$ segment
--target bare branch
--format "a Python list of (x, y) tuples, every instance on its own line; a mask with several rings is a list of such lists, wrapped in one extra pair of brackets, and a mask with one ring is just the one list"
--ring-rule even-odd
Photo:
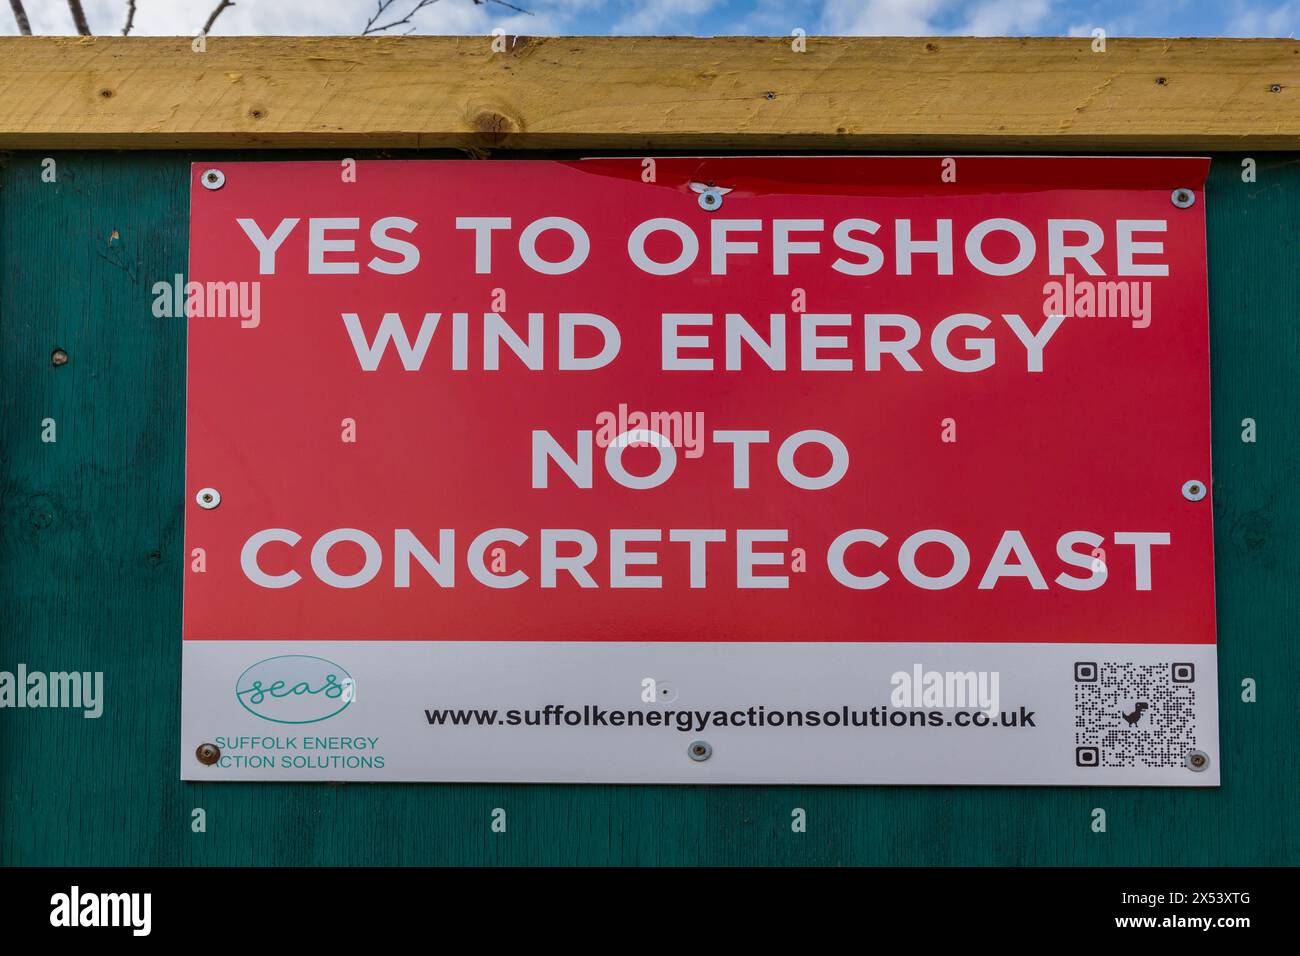
[[(439, 0), (416, 0), (413, 6), (403, 17), (392, 19), (387, 22), (378, 23), (399, 0), (377, 0), (377, 10), (367, 21), (360, 35), (364, 36), (386, 32), (400, 26), (409, 25), (408, 33), (415, 29), (412, 18), (421, 10)], [(476, 5), (496, 4), (526, 15), (531, 15), (531, 12), (504, 0), (471, 0)], [(393, 17), (398, 16), (394, 10)]]
[(32, 31), (22, 0), (10, 0), (10, 4), (21, 35), (32, 36)]
[(126, 0), (127, 12), (127, 16), (125, 24), (121, 32), (123, 36), (128, 36), (132, 28), (136, 12), (136, 0)]
[(215, 22), (220, 15), (226, 8), (234, 5), (234, 0), (221, 0), (208, 18), (201, 31), (204, 36), (208, 35)]
[(369, 35), (386, 31), (402, 25), (410, 24), (414, 15), (420, 10), (438, 1), (436, 0), (418, 0), (415, 4), (403, 18), (377, 25), (375, 24), (397, 0), (378, 0), (377, 11), (367, 22), (361, 34), (363, 36)]
[(477, 5), (484, 5), (485, 3), (499, 5), (525, 15), (532, 15), (531, 11), (517, 6), (504, 0), (472, 0)]
[(376, 12), (368, 19), (360, 35), (363, 36), (370, 34), (375, 23), (395, 0), (378, 0), (378, 4)]
[(80, 35), (91, 35), (91, 30), (87, 21), (82, 5), (81, 0), (68, 0), (68, 5), (72, 15), (77, 30)]

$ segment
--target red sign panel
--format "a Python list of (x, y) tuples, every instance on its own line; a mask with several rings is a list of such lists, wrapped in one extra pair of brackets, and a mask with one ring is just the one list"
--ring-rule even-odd
[(241, 163), (194, 167), (191, 272), (181, 303), (189, 317), (186, 639), (199, 640), (988, 642), (1206, 644), (1214, 642), (1203, 160), (924, 157)]

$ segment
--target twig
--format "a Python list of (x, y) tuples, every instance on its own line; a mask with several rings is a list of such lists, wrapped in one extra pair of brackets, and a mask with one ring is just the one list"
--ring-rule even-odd
[(491, 4), (499, 5), (525, 15), (532, 15), (531, 11), (514, 5), (504, 0), (472, 0), (477, 5), (482, 5), (486, 3)]
[(367, 22), (361, 34), (363, 36), (386, 31), (401, 25), (410, 24), (415, 13), (438, 0), (417, 0), (416, 4), (409, 10), (405, 17), (383, 24), (376, 26), (376, 22), (397, 0), (379, 0), (376, 12)]
[[(417, 0), (405, 16), (382, 24), (376, 24), (381, 18), (398, 0), (377, 0), (377, 10), (367, 21), (360, 35), (365, 36), (384, 32), (403, 25), (411, 25), (411, 29), (415, 28), (412, 22), (414, 15), (422, 9), (439, 0)], [(496, 4), (526, 15), (532, 15), (530, 11), (503, 0), (471, 0), (476, 5)]]
[(127, 16), (125, 24), (122, 30), (122, 35), (127, 37), (133, 27), (133, 23), (136, 12), (136, 4), (137, 0), (127, 0)]
[(201, 31), (204, 36), (208, 35), (212, 27), (219, 16), (226, 8), (234, 5), (234, 0), (220, 0), (218, 5), (209, 16)]
[(376, 12), (367, 21), (360, 35), (364, 36), (372, 32), (372, 26), (376, 21), (395, 0), (378, 0), (378, 6)]
[(10, 4), (21, 35), (31, 36), (32, 34), (30, 23), (23, 5), (22, 0), (10, 0)]
[(80, 35), (91, 35), (91, 31), (82, 6), (81, 0), (68, 0), (68, 5), (70, 10), (76, 27)]

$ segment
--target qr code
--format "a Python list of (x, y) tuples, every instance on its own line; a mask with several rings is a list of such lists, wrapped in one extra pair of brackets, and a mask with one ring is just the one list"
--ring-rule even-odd
[(1182, 767), (1195, 746), (1195, 666), (1191, 663), (1176, 662), (1143, 664), (1104, 661), (1074, 663), (1075, 763), (1081, 767)]

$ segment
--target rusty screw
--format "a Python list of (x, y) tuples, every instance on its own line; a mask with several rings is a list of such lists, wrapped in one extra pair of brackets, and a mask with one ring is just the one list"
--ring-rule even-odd
[(211, 743), (203, 743), (196, 750), (196, 757), (198, 761), (206, 766), (214, 765), (219, 759), (221, 755), (220, 749)]
[(55, 348), (51, 355), (51, 362), (53, 366), (57, 367), (65, 365), (70, 360), (67, 352), (61, 348)]
[(707, 741), (701, 740), (695, 740), (688, 746), (688, 755), (691, 760), (698, 762), (708, 761), (712, 754), (712, 747)]

